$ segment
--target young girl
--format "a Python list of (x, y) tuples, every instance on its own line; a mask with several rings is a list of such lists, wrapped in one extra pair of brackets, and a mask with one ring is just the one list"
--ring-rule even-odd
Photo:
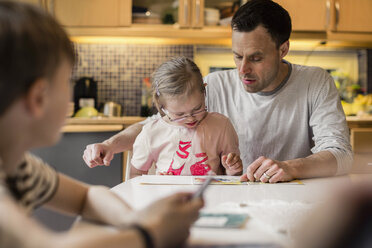
[(155, 161), (156, 167), (156, 173), (163, 175), (206, 175), (210, 170), (216, 174), (241, 175), (243, 166), (240, 157), (238, 138), (233, 126), (227, 117), (217, 113), (208, 113), (205, 104), (205, 88), (199, 68), (190, 59), (179, 57), (162, 64), (153, 74), (153, 99), (161, 117), (146, 124), (133, 145), (131, 176), (146, 174)]

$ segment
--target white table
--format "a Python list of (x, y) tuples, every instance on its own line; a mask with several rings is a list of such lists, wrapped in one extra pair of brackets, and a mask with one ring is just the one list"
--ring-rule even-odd
[[(299, 220), (305, 215), (310, 212), (315, 205), (329, 196), (332, 192), (354, 181), (354, 177), (349, 176), (339, 177), (301, 180), (305, 185), (273, 184), (243, 185), (210, 185), (204, 194), (205, 206), (202, 211), (211, 212), (242, 213), (246, 213), (250, 216), (244, 228), (240, 229), (192, 228), (190, 237), (188, 242), (190, 246), (219, 244), (217, 245), (240, 244), (257, 244), (261, 245), (268, 244), (274, 244), (284, 246), (290, 245), (292, 232), (300, 222)], [(115, 186), (112, 190), (125, 200), (135, 209), (143, 208), (155, 200), (176, 192), (183, 191), (195, 191), (199, 185), (147, 185), (141, 183), (141, 176)], [(178, 183), (189, 182), (191, 178), (178, 176)], [(161, 176), (166, 184), (168, 176)]]

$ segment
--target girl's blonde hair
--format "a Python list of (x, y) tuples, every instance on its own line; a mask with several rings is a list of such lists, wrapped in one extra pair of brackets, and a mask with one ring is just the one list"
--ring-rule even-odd
[(199, 90), (203, 94), (205, 93), (205, 89), (202, 76), (200, 71), (196, 64), (191, 60), (185, 57), (177, 57), (161, 64), (155, 72), (153, 73), (152, 78), (153, 100), (156, 107), (162, 116), (166, 115), (162, 112), (162, 106), (164, 102), (164, 96), (168, 96), (172, 97), (174, 96), (193, 93), (195, 90)]

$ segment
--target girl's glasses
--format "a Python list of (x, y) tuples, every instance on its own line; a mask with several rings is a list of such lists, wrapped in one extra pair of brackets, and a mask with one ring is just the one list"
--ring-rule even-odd
[(188, 115), (183, 116), (178, 118), (171, 118), (169, 115), (169, 111), (166, 110), (162, 108), (163, 113), (164, 112), (171, 122), (182, 122), (188, 118), (191, 117), (195, 117), (200, 116), (200, 115), (205, 113), (206, 111), (207, 113), (207, 107), (204, 108), (204, 109), (194, 112)]

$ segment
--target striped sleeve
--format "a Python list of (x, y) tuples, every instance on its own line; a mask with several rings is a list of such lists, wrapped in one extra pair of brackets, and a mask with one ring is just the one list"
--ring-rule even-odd
[(28, 153), (24, 156), (24, 160), (17, 169), (16, 172), (6, 178), (6, 182), (11, 193), (18, 203), (25, 207), (28, 211), (32, 211), (32, 210), (48, 201), (53, 196), (57, 189), (58, 185), (58, 175), (56, 171), (40, 159)]

